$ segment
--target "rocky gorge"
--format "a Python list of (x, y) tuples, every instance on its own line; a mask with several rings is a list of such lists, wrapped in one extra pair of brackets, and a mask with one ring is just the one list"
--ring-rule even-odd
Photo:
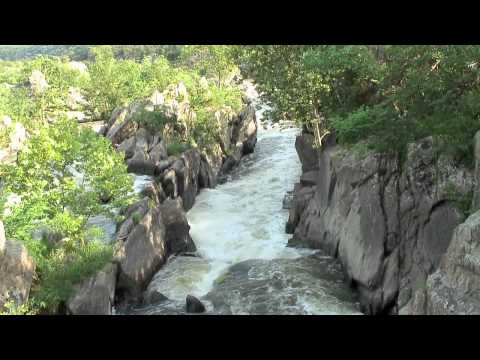
[[(177, 136), (188, 132), (192, 115), (185, 88), (180, 84), (164, 93), (154, 93), (150, 99), (117, 108), (99, 131), (124, 157), (129, 170), (135, 177), (140, 199), (126, 209), (122, 223), (112, 225), (111, 237), (114, 244), (114, 259), (95, 275), (77, 285), (65, 308), (66, 314), (174, 314), (197, 313), (222, 314), (359, 314), (480, 314), (480, 206), (478, 186), (480, 173), (480, 132), (475, 137), (475, 170), (470, 169), (435, 151), (437, 145), (431, 137), (409, 145), (405, 160), (377, 153), (360, 154), (338, 144), (334, 135), (328, 137), (320, 150), (314, 147), (314, 135), (305, 130), (285, 127), (261, 129), (254, 102), (247, 100), (239, 113), (218, 113), (225, 126), (214, 143), (201, 150), (196, 147), (173, 152), (168, 149), (178, 140)], [(35, 264), (23, 245), (5, 238), (3, 225), (0, 221), (0, 307), (12, 300), (20, 306), (28, 299), (35, 272)], [(137, 121), (146, 112), (159, 112), (178, 119), (176, 125), (158, 130)], [(18, 144), (8, 148), (8, 159), (14, 159), (24, 137), (17, 128), (12, 137)], [(299, 178), (293, 189), (283, 198), (286, 189)], [(3, 125), (11, 126), (7, 118)]]

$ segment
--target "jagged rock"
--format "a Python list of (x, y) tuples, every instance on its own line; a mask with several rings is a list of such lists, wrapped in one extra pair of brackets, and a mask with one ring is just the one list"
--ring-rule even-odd
[(183, 165), (182, 170), (177, 172), (177, 176), (181, 175), (178, 180), (179, 188), (178, 195), (182, 197), (183, 201), (183, 205), (186, 211), (192, 208), (195, 201), (195, 198), (199, 190), (198, 181), (200, 169), (200, 154), (197, 149), (192, 149), (183, 153), (181, 157), (183, 161)]
[(474, 143), (474, 147), (475, 169), (475, 177), (476, 181), (473, 195), (472, 208), (471, 210), (474, 212), (480, 209), (480, 130), (475, 134)]
[(216, 186), (216, 177), (212, 168), (205, 155), (203, 153), (201, 156), (200, 163), (198, 179), (198, 185), (200, 189), (203, 188), (212, 188)]
[(304, 187), (300, 184), (296, 184), (294, 190), (292, 204), (289, 210), (289, 217), (286, 226), (286, 233), (293, 234), (296, 227), (301, 217), (303, 212), (313, 196), (315, 192), (315, 187)]
[(302, 165), (302, 172), (306, 172), (318, 169), (319, 165), (319, 160), (318, 151), (313, 148), (314, 140), (314, 135), (303, 133), (297, 137), (295, 142), (295, 146)]
[(245, 109), (240, 115), (241, 121), (241, 126), (239, 130), (238, 138), (236, 142), (241, 142), (243, 146), (242, 147), (242, 151), (243, 155), (245, 155), (253, 152), (257, 141), (257, 124), (256, 120), (255, 109), (252, 105), (248, 105)]
[(187, 313), (202, 313), (206, 311), (205, 307), (201, 301), (195, 297), (189, 294), (186, 298), (186, 309)]
[(145, 187), (142, 192), (143, 195), (148, 197), (154, 201), (156, 205), (160, 204), (166, 199), (166, 195), (162, 187), (162, 185), (155, 182), (149, 182)]
[(160, 205), (161, 216), (166, 228), (166, 234), (167, 250), (169, 254), (178, 254), (184, 252), (195, 252), (196, 248), (190, 235), (189, 232), (190, 227), (187, 220), (181, 199), (179, 197), (175, 199), (167, 199)]
[(111, 315), (114, 301), (117, 273), (118, 268), (116, 264), (109, 263), (103, 269), (93, 276), (75, 287), (75, 291), (74, 293), (67, 303), (67, 313), (73, 315)]
[(127, 160), (127, 171), (133, 173), (137, 174), (150, 175), (154, 175), (155, 173), (155, 164), (151, 161), (142, 157), (141, 153), (135, 153), (139, 156), (135, 156), (131, 159)]
[(47, 82), (43, 73), (38, 70), (33, 70), (32, 74), (30, 75), (29, 80), (30, 86), (34, 95), (39, 95), (43, 93), (48, 87), (49, 86)]
[(136, 144), (135, 137), (130, 137), (121, 143), (117, 148), (118, 151), (123, 151), (125, 154), (125, 159), (129, 159), (133, 157), (135, 153), (135, 146)]
[(115, 253), (115, 258), (119, 265), (119, 275), (118, 279), (117, 290), (125, 296), (138, 296), (144, 289), (155, 273), (167, 259), (168, 253), (166, 243), (166, 229), (158, 208), (148, 209), (148, 212), (139, 220), (132, 219), (133, 223), (133, 227), (124, 240), (119, 239)]
[(151, 199), (147, 197), (128, 208), (126, 215), (127, 219), (120, 228), (117, 237), (117, 246), (115, 254), (116, 260), (119, 264), (119, 276), (117, 288), (120, 295), (126, 298), (134, 298), (140, 295), (155, 274), (166, 261), (170, 255), (185, 252), (195, 252), (196, 248), (189, 234), (189, 226), (183, 207), (181, 198), (163, 200), (161, 204), (157, 202), (153, 207), (149, 205)]
[(310, 172), (306, 172), (301, 175), (300, 180), (301, 185), (308, 187), (315, 186), (318, 178), (318, 171), (308, 171)]
[(104, 130), (104, 133), (109, 140), (115, 145), (121, 144), (124, 141), (135, 134), (139, 127), (138, 123), (134, 121), (136, 116), (143, 110), (145, 109), (145, 105), (140, 102), (135, 102), (127, 107), (122, 107), (115, 109)]
[(88, 70), (87, 66), (84, 63), (76, 61), (71, 61), (67, 64), (70, 68), (70, 69), (78, 71), (81, 73), (86, 73)]
[(419, 314), (446, 315), (451, 314), (480, 315), (480, 211), (477, 211), (455, 229), (451, 242), (438, 270), (427, 278), (426, 288), (418, 290), (416, 296), (423, 296), (423, 301), (419, 301), (418, 305), (414, 304), (410, 313)]
[(28, 253), (25, 247), (20, 243), (6, 239), (4, 229), (3, 222), (0, 221), (0, 311), (7, 301), (12, 301), (17, 305), (23, 305), (28, 299), (32, 283), (35, 270), (35, 263)]
[(153, 163), (156, 164), (159, 162), (168, 158), (167, 149), (163, 140), (162, 140), (151, 149), (149, 153), (150, 158)]
[[(424, 283), (427, 277), (438, 268), (441, 257), (449, 246), (453, 230), (461, 222), (461, 216), (445, 189), (452, 185), (462, 193), (467, 193), (473, 188), (472, 173), (444, 158), (435, 161), (432, 138), (427, 138), (408, 147), (407, 157), (401, 171), (396, 159), (378, 154), (370, 154), (362, 159), (346, 151), (329, 139), (319, 153), (319, 173), (308, 172), (303, 175), (303, 185), (316, 184), (315, 192), (302, 211), (292, 211), (287, 231), (296, 225), (292, 243), (322, 249), (339, 258), (352, 285), (357, 288), (364, 311), (371, 314), (396, 312), (410, 301), (419, 283)], [(297, 141), (297, 150), (301, 158), (307, 152)], [(308, 181), (304, 180), (308, 173)]]
[(8, 116), (3, 116), (3, 117), (0, 123), (0, 132), (8, 132), (8, 143), (6, 147), (0, 150), (0, 163), (10, 164), (16, 161), (17, 157), (17, 153), (22, 149), (27, 138), (26, 131), (22, 124), (11, 121), (13, 120)]
[(285, 209), (291, 209), (293, 205), (293, 191), (290, 191), (285, 194), (282, 204), (282, 208)]

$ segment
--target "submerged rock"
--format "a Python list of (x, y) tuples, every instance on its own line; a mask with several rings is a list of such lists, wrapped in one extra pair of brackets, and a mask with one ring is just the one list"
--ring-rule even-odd
[(215, 283), (213, 289), (203, 298), (212, 302), (215, 312), (223, 314), (358, 314), (355, 295), (348, 287), (344, 280), (339, 263), (332, 258), (321, 254), (314, 255), (295, 259), (249, 260), (238, 263), (230, 267)]

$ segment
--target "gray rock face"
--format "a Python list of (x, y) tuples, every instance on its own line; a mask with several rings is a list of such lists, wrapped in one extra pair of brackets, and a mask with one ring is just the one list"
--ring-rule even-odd
[[(339, 258), (351, 283), (358, 291), (363, 310), (372, 314), (397, 312), (411, 300), (414, 292), (438, 267), (442, 256), (448, 247), (455, 227), (462, 221), (461, 215), (454, 205), (448, 189), (453, 186), (459, 193), (466, 193), (473, 188), (473, 174), (466, 169), (457, 167), (444, 157), (435, 162), (432, 139), (428, 138), (409, 147), (406, 161), (401, 171), (396, 160), (379, 154), (371, 154), (362, 160), (347, 152), (330, 140), (326, 147), (319, 152), (319, 171), (315, 177), (311, 171), (304, 173), (302, 186), (310, 185), (314, 192), (313, 196), (302, 194), (299, 186), (295, 194), (297, 206), (292, 207), (287, 228), (290, 232), (294, 229), (294, 235), (291, 244), (320, 248)], [(296, 144), (309, 144), (305, 139)], [(298, 153), (305, 154), (306, 150), (300, 149)], [(298, 155), (307, 162), (304, 155)]]
[(445, 255), (441, 260), (439, 268), (432, 274), (428, 278), (422, 287), (417, 290), (414, 297), (416, 301), (411, 302), (405, 308), (405, 314), (412, 314), (449, 315), (456, 314), (463, 315), (480, 314), (480, 211), (477, 211), (455, 229), (450, 245)]
[(124, 298), (135, 298), (146, 288), (153, 276), (167, 260), (170, 255), (197, 251), (189, 232), (189, 226), (183, 207), (181, 198), (163, 200), (162, 204), (147, 197), (128, 208), (126, 213), (127, 219), (121, 226), (117, 235), (117, 245), (115, 257), (119, 265), (119, 277), (117, 289)]
[(476, 181), (473, 196), (472, 207), (472, 211), (476, 211), (480, 209), (480, 131), (478, 131), (475, 135), (474, 142), (474, 146), (475, 168), (475, 177)]
[(127, 220), (124, 225), (128, 223), (131, 229), (125, 240), (118, 239), (115, 256), (116, 260), (119, 264), (119, 275), (117, 287), (117, 291), (124, 293), (126, 297), (139, 295), (144, 289), (155, 273), (166, 260), (168, 256), (166, 240), (166, 229), (161, 217), (160, 211), (157, 207), (149, 210), (138, 223)]
[(318, 170), (319, 162), (318, 151), (313, 148), (314, 140), (314, 136), (310, 134), (305, 133), (296, 138), (295, 147), (297, 151), (299, 157), (302, 164), (302, 172), (305, 173), (314, 170)]
[(114, 302), (117, 273), (117, 264), (107, 264), (102, 270), (76, 287), (74, 295), (69, 300), (67, 303), (67, 313), (73, 315), (111, 315)]
[(25, 247), (20, 243), (6, 239), (3, 224), (0, 220), (0, 309), (2, 309), (5, 303), (12, 300), (17, 306), (25, 303), (28, 299), (35, 269), (35, 264), (33, 260), (29, 255)]
[(179, 254), (185, 252), (195, 252), (196, 248), (189, 233), (190, 226), (189, 226), (183, 206), (180, 198), (168, 199), (163, 202), (160, 207), (162, 218), (166, 228), (166, 232), (167, 250), (169, 254)]
[(199, 190), (199, 186), (198, 182), (200, 170), (200, 153), (196, 150), (189, 150), (182, 154), (181, 158), (183, 162), (182, 170), (177, 172), (179, 188), (179, 196), (182, 197), (185, 210), (188, 211), (193, 205), (195, 201), (195, 198)]

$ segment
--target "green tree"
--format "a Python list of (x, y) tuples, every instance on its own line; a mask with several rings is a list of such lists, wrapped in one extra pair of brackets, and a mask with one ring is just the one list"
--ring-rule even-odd
[(218, 88), (222, 87), (229, 76), (236, 71), (237, 67), (235, 62), (233, 50), (231, 46), (223, 45), (191, 45), (183, 47), (183, 51), (182, 56), (187, 64), (199, 70), (201, 74), (215, 78)]

